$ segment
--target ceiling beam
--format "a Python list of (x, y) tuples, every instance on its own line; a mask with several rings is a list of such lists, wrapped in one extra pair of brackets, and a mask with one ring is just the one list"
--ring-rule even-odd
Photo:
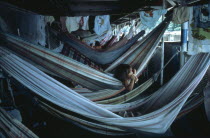
[(0, 0), (1, 1), (9, 2), (9, 3), (25, 9), (28, 10), (44, 15), (66, 16), (70, 16), (89, 15), (103, 15), (107, 14), (114, 15), (127, 14), (132, 12), (142, 7), (147, 6), (154, 6), (161, 5), (162, 1), (163, 0), (45, 0), (41, 1), (33, 0)]

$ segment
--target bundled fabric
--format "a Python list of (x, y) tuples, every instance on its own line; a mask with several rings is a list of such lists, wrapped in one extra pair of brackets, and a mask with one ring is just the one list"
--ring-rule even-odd
[(190, 16), (190, 7), (178, 7), (173, 10), (173, 14), (172, 21), (177, 24), (181, 24), (189, 20)]
[[(4, 109), (0, 107), (0, 127), (1, 129), (0, 133), (1, 132), (5, 132), (6, 136), (5, 137), (15, 138), (19, 137), (30, 138), (38, 138), (38, 136), (37, 136), (31, 131), (27, 128), (20, 122), (7, 113)], [(5, 133), (1, 133), (3, 134)]]
[(146, 27), (150, 28), (154, 27), (156, 23), (159, 19), (161, 16), (162, 15), (166, 14), (167, 12), (167, 10), (163, 9), (165, 10), (156, 10), (147, 12), (143, 11), (139, 12), (140, 16), (141, 23), (145, 26), (148, 26)]
[[(201, 11), (203, 6), (198, 6), (198, 7), (190, 9), (190, 13), (189, 30), (188, 36), (189, 40), (188, 47), (188, 52), (186, 52), (190, 55), (194, 55), (197, 54), (201, 52), (210, 52), (210, 27), (204, 26), (208, 28), (200, 28), (203, 26), (200, 24), (202, 21), (206, 21), (202, 23), (205, 24), (205, 23), (209, 24), (207, 19), (210, 19), (209, 16), (204, 16), (203, 13), (202, 13), (198, 11)], [(204, 5), (204, 6), (208, 6), (209, 4), (208, 5)], [(199, 17), (197, 14), (199, 13)], [(202, 20), (201, 18), (202, 16)]]
[[(3, 47), (0, 51), (1, 58), (0, 63), (1, 68), (8, 72), (12, 76), (28, 88), (37, 95), (58, 107), (73, 113), (79, 114), (81, 118), (86, 120), (86, 125), (92, 125), (96, 127), (96, 129), (104, 129), (104, 127), (108, 128), (107, 131), (111, 130), (126, 131), (130, 131), (134, 130), (141, 131), (156, 133), (164, 133), (170, 126), (176, 117), (186, 101), (196, 87), (199, 83), (205, 74), (210, 64), (210, 54), (199, 54), (191, 57), (188, 61), (178, 73), (166, 84), (157, 91), (150, 96), (145, 99), (139, 106), (141, 110), (142, 115), (135, 117), (129, 117), (127, 118), (121, 117), (109, 111), (110, 110), (116, 110), (121, 111), (118, 106), (124, 106), (122, 105), (99, 105), (85, 98), (64, 85), (60, 83), (36, 68), (32, 65), (18, 57), (14, 55)], [(60, 114), (65, 117), (72, 117), (66, 113), (62, 113), (62, 111), (57, 111), (57, 114), (61, 113)]]
[(95, 19), (94, 30), (96, 34), (100, 36), (106, 32), (106, 31), (111, 30), (110, 20), (110, 16), (108, 15), (104, 15), (100, 16), (96, 16)]

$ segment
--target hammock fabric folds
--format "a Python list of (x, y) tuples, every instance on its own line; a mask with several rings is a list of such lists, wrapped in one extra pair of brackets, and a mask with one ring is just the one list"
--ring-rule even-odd
[(28, 138), (38, 138), (38, 136), (37, 136), (31, 131), (27, 128), (20, 122), (7, 113), (4, 109), (0, 107), (0, 125), (1, 131), (2, 129), (4, 133), (5, 132), (7, 136), (5, 137), (15, 138), (19, 137)]
[(97, 50), (93, 49), (89, 46), (86, 45), (75, 38), (69, 34), (63, 34), (59, 35), (63, 41), (79, 51), (87, 57), (93, 61), (99, 64), (109, 64), (116, 60), (119, 57), (135, 43), (140, 37), (144, 35), (145, 31), (142, 31), (137, 34), (137, 35), (132, 38), (124, 45), (117, 48), (109, 47), (113, 49), (111, 50), (107, 49), (103, 50)]
[(10, 44), (9, 48), (17, 54), (18, 54), (27, 60), (29, 60), (34, 63), (39, 65), (48, 70), (64, 78), (75, 82), (83, 86), (92, 90), (111, 89), (115, 89), (119, 90), (123, 87), (121, 82), (115, 78), (94, 69), (88, 66), (69, 58), (57, 53), (51, 51), (51, 50), (34, 45), (28, 42), (9, 34), (1, 33), (0, 37), (10, 43)]
[[(205, 74), (209, 66), (210, 62), (210, 54), (199, 54), (191, 57), (188, 61), (178, 73), (166, 84), (157, 91), (148, 97), (142, 100), (141, 105), (137, 105), (142, 115), (135, 117), (122, 117), (112, 112), (113, 110), (118, 111), (122, 111), (122, 107), (126, 104), (110, 105), (100, 105), (95, 103), (84, 97), (62, 84), (55, 80), (27, 62), (16, 56), (9, 51), (4, 48), (1, 48), (0, 51), (1, 58), (0, 63), (1, 68), (8, 72), (12, 76), (35, 93), (47, 101), (54, 104), (56, 106), (80, 115), (80, 119), (83, 115), (84, 120), (82, 125), (95, 130), (103, 130), (105, 126), (108, 128), (107, 131), (116, 130), (119, 132), (136, 130), (154, 133), (162, 133), (166, 132), (176, 117), (186, 101), (196, 87), (199, 83)], [(56, 113), (71, 119), (71, 115), (66, 114), (59, 111)], [(130, 108), (128, 104), (131, 104), (126, 102), (128, 110)]]
[[(111, 89), (115, 89), (119, 90), (123, 87), (120, 81), (104, 73), (91, 68), (87, 66), (72, 59), (51, 51), (45, 48), (40, 47), (30, 43), (24, 40), (12, 35), (4, 33), (1, 33), (1, 38), (10, 44), (9, 48), (17, 53), (27, 60), (37, 65), (43, 69), (47, 70), (54, 74), (57, 74), (63, 78), (68, 79), (77, 83), (89, 89), (94, 90)], [(165, 30), (169, 22), (169, 17), (161, 24), (148, 36), (152, 36), (152, 34), (155, 33), (155, 30), (158, 31), (159, 37), (155, 42), (153, 37), (152, 44), (148, 39), (150, 37), (146, 37), (143, 42), (143, 47), (140, 46), (142, 42), (139, 42), (133, 46), (127, 53), (126, 51), (126, 56), (122, 55), (121, 61), (133, 52), (136, 53), (125, 60), (128, 64), (128, 60), (134, 65), (133, 61), (138, 61), (138, 64), (142, 62), (140, 69), (141, 70), (137, 69), (138, 74), (142, 71), (148, 62), (155, 50), (157, 43)], [(144, 53), (148, 53), (147, 55), (141, 56)], [(115, 66), (120, 63), (114, 63), (114, 67)], [(144, 42), (146, 38), (148, 42)], [(136, 59), (135, 55), (138, 57)], [(144, 57), (147, 58), (148, 59), (144, 59)], [(134, 51), (138, 51), (137, 53)], [(149, 44), (146, 43), (150, 42)]]

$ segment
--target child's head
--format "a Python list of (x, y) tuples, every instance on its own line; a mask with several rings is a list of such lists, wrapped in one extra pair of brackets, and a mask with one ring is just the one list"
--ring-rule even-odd
[(115, 71), (114, 77), (122, 81), (123, 83), (126, 79), (130, 78), (131, 75), (133, 75), (132, 67), (130, 65), (126, 64), (122, 64), (118, 66)]

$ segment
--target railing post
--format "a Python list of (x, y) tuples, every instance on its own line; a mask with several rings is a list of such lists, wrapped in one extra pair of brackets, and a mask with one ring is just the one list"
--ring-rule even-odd
[(188, 28), (188, 22), (184, 22), (186, 23), (183, 23), (181, 27), (182, 27), (181, 32), (181, 45), (180, 60), (180, 69), (185, 63), (185, 57), (184, 52), (188, 51), (187, 50), (187, 42)]
[[(161, 53), (161, 68), (165, 67), (164, 66), (164, 37), (162, 37), (161, 50), (162, 48)], [(160, 76), (160, 85), (164, 85), (163, 84), (164, 70), (162, 70)], [(165, 9), (166, 2), (167, 1), (163, 0), (163, 7), (162, 5), (163, 9)], [(162, 16), (162, 22), (164, 20), (164, 16)], [(163, 34), (163, 36), (164, 36), (164, 35)]]

